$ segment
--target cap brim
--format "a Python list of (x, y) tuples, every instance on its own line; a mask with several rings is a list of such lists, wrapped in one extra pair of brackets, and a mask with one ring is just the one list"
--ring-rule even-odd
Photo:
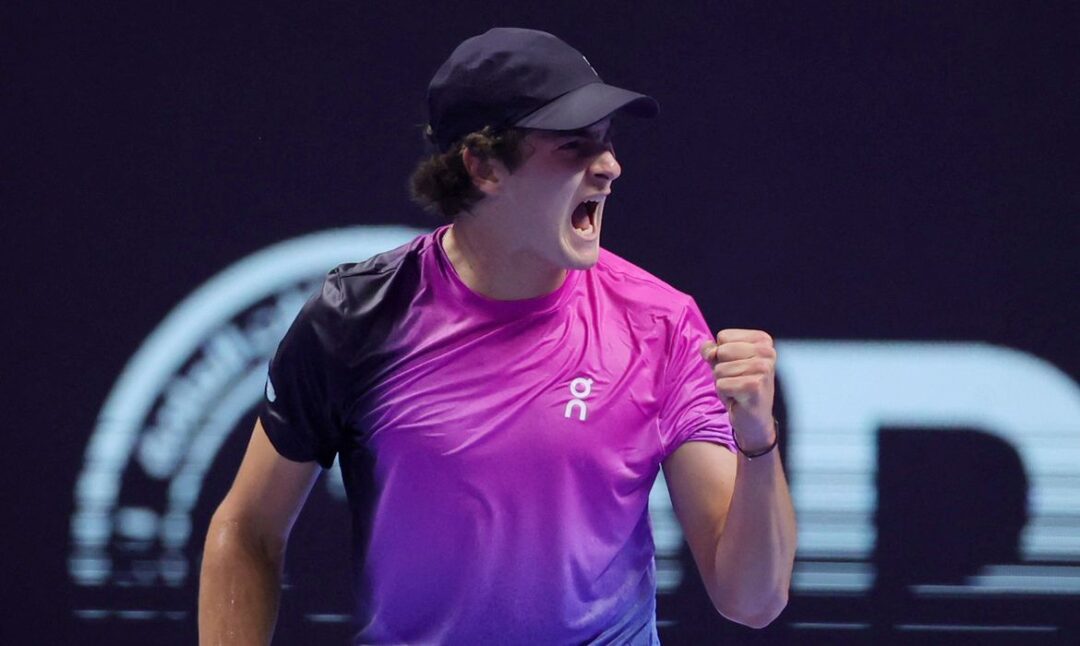
[(659, 112), (658, 102), (651, 97), (598, 82), (586, 85), (563, 95), (514, 123), (516, 127), (552, 130), (572, 130), (583, 128), (599, 121), (616, 112), (628, 114), (632, 116), (647, 118), (655, 117)]

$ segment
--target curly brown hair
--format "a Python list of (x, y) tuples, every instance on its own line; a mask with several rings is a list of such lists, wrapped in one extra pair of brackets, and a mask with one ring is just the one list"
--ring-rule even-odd
[(451, 220), (462, 212), (466, 212), (485, 196), (476, 188), (462, 158), (462, 151), (467, 148), (480, 159), (494, 159), (500, 162), (512, 172), (518, 168), (525, 156), (522, 145), (528, 130), (513, 128), (497, 129), (487, 126), (481, 130), (467, 135), (445, 152), (431, 155), (418, 164), (410, 178), (410, 192), (413, 200), (427, 210)]

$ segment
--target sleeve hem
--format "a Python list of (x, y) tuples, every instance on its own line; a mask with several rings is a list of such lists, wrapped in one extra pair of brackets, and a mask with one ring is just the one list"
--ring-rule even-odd
[(328, 469), (333, 465), (334, 454), (327, 460), (310, 451), (297, 447), (286, 439), (289, 435), (288, 430), (281, 428), (280, 424), (273, 419), (273, 415), (267, 413), (262, 405), (258, 416), (260, 423), (272, 445), (279, 455), (291, 461), (301, 463), (316, 462), (324, 469)]
[[(682, 446), (691, 442), (703, 442), (720, 445), (726, 448), (734, 454), (738, 454), (732, 439), (725, 436), (727, 432), (726, 428), (719, 428), (703, 427), (695, 431), (688, 437), (668, 449), (666, 446), (663, 456), (664, 461)], [(708, 434), (699, 436), (698, 434), (709, 431), (713, 432)]]

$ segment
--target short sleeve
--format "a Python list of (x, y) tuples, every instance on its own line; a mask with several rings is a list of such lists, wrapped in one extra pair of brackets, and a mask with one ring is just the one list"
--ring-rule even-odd
[(700, 353), (701, 345), (714, 339), (696, 303), (688, 298), (685, 306), (672, 325), (672, 341), (667, 362), (664, 382), (665, 392), (659, 422), (665, 458), (687, 441), (705, 441), (720, 444), (735, 450), (730, 423), (726, 408), (717, 393), (711, 369)]
[(278, 453), (291, 460), (300, 462), (317, 461), (324, 469), (332, 466), (342, 436), (342, 424), (344, 370), (341, 359), (346, 303), (337, 272), (331, 272), (320, 290), (307, 301), (281, 342), (270, 364), (263, 401), (259, 408), (259, 419)]

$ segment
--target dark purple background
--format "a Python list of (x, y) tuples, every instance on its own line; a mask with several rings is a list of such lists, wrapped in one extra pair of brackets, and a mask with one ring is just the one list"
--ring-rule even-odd
[[(4, 123), (1, 186), (7, 314), (4, 320), (4, 492), (10, 508), (5, 536), (4, 643), (49, 643), (83, 629), (69, 617), (66, 559), (74, 478), (101, 403), (126, 361), (167, 312), (201, 283), (239, 258), (277, 241), (329, 227), (371, 223), (436, 224), (408, 202), (404, 183), (419, 154), (425, 82), (456, 43), (493, 25), (529, 26), (554, 32), (583, 51), (607, 81), (654, 95), (663, 107), (658, 121), (623, 125), (615, 145), (624, 169), (608, 211), (604, 245), (696, 296), (713, 327), (761, 327), (781, 338), (977, 340), (1014, 347), (1047, 359), (1075, 378), (1080, 374), (1078, 291), (1080, 12), (1075, 3), (707, 3), (548, 2), (531, 9), (505, 1), (419, 4), (240, 2), (193, 7), (186, 3), (24, 4), (4, 9), (0, 62)], [(795, 600), (788, 612), (806, 618), (822, 603)]]

